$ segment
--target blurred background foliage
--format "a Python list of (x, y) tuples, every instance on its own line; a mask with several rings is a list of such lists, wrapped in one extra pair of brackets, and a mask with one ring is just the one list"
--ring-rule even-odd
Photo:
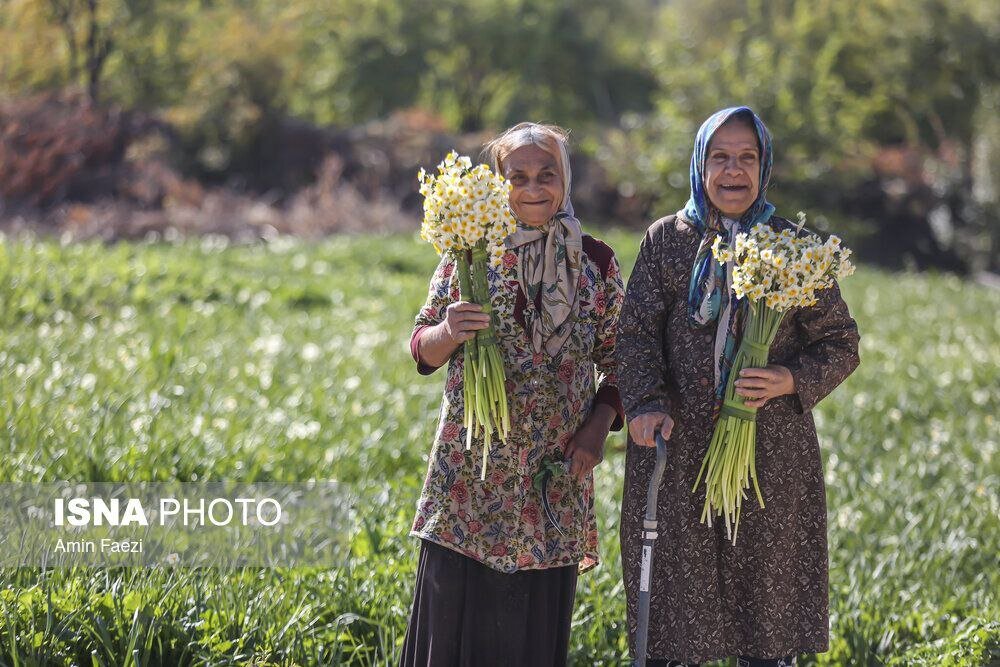
[[(992, 0), (682, 0), (666, 3), (655, 0), (441, 0), (431, 3), (396, 0), (70, 0), (0, 0), (0, 93), (7, 101), (69, 88), (85, 91), (91, 103), (120, 106), (159, 130), (168, 164), (200, 183), (268, 194), (270, 204), (315, 181), (324, 157), (332, 153), (345, 160), (344, 179), (373, 167), (355, 147), (381, 132), (386, 187), (408, 213), (416, 212), (411, 162), (396, 150), (408, 141), (385, 123), (405, 113), (410, 134), (435, 134), (443, 144), (477, 145), (490, 133), (523, 119), (546, 120), (572, 128), (584, 182), (577, 207), (589, 221), (640, 226), (683, 205), (692, 137), (702, 119), (721, 106), (746, 102), (761, 114), (776, 137), (777, 162), (771, 195), (787, 217), (804, 209), (820, 230), (838, 229), (868, 258), (890, 265), (933, 266), (963, 272), (998, 270), (1000, 130), (1000, 5)], [(433, 151), (411, 154), (436, 162)], [(19, 199), (7, 188), (8, 207)]]

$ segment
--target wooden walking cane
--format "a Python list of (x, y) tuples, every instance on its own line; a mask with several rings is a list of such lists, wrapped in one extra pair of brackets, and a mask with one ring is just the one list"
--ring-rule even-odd
[(666, 444), (658, 427), (655, 435), (656, 449), (656, 460), (647, 491), (646, 509), (643, 525), (638, 611), (638, 626), (636, 640), (636, 667), (646, 666), (650, 602), (650, 577), (654, 544), (657, 537), (657, 524), (656, 515), (658, 494), (666, 463)]

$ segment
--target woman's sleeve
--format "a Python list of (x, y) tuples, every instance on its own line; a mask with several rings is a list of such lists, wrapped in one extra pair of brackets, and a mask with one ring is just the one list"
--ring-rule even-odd
[(663, 224), (650, 227), (642, 241), (635, 267), (629, 279), (621, 314), (616, 347), (620, 388), (625, 412), (629, 419), (651, 412), (670, 413), (670, 401), (666, 390), (667, 362), (664, 353), (663, 337), (668, 310), (668, 301), (663, 275), (661, 255)]
[(839, 286), (835, 283), (833, 287), (816, 291), (817, 305), (799, 309), (796, 313), (794, 323), (798, 334), (803, 343), (803, 350), (785, 365), (791, 372), (795, 382), (796, 393), (791, 396), (793, 406), (798, 413), (806, 413), (840, 384), (856, 369), (860, 361), (858, 348), (860, 338), (856, 322), (850, 315), (846, 302), (842, 298)]
[(417, 365), (418, 373), (425, 375), (433, 373), (438, 367), (426, 364), (419, 357), (419, 346), (420, 338), (427, 329), (438, 324), (444, 319), (446, 308), (452, 303), (459, 300), (459, 289), (457, 277), (455, 273), (455, 261), (451, 256), (446, 254), (442, 258), (431, 279), (425, 303), (416, 316), (410, 340), (410, 351)]
[(612, 254), (604, 279), (605, 310), (597, 326), (593, 361), (601, 378), (594, 403), (604, 403), (610, 406), (617, 414), (611, 426), (612, 431), (620, 431), (624, 423), (624, 411), (618, 387), (617, 359), (615, 353), (618, 326), (624, 295), (624, 288), (619, 265), (616, 258)]

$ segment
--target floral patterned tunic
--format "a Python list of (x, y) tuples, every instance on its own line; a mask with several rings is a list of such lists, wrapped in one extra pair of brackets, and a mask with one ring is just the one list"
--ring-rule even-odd
[[(547, 488), (550, 505), (564, 535), (551, 525), (544, 513), (540, 495), (532, 481), (544, 456), (559, 455), (599, 401), (609, 403), (619, 414), (611, 429), (620, 430), (623, 418), (617, 389), (615, 336), (624, 290), (617, 261), (608, 246), (585, 234), (578, 290), (579, 314), (572, 333), (556, 357), (534, 352), (525, 322), (536, 305), (527, 301), (518, 281), (520, 247), (506, 251), (499, 269), (490, 268), (488, 277), (497, 335), (507, 377), (506, 385), (512, 430), (507, 442), (492, 442), (485, 481), (480, 480), (483, 440), (474, 437), (471, 449), (466, 451), (462, 382), (464, 353), (460, 346), (448, 364), (441, 414), (411, 535), (441, 544), (504, 573), (579, 564), (581, 572), (598, 564), (598, 540), (594, 513), (592, 473), (582, 484), (567, 473), (552, 476)], [(447, 306), (460, 298), (454, 259), (444, 255), (432, 278), (426, 303), (417, 315), (410, 348), (423, 374), (435, 370), (421, 363), (417, 355), (419, 337), (426, 328), (442, 321)], [(602, 377), (598, 386), (594, 368)]]
[[(818, 304), (786, 313), (769, 353), (769, 363), (787, 366), (794, 377), (797, 393), (772, 399), (758, 410), (756, 465), (765, 508), (753, 500), (744, 505), (736, 546), (728, 541), (721, 520), (709, 527), (700, 522), (704, 499), (703, 485), (691, 492), (712, 435), (714, 394), (713, 327), (693, 328), (688, 317), (688, 280), (701, 235), (685, 221), (673, 215), (653, 223), (647, 232), (629, 282), (618, 335), (619, 379), (628, 417), (663, 410), (675, 420), (657, 506), (658, 536), (652, 557), (649, 657), (700, 663), (738, 654), (766, 658), (828, 650), (828, 565), (825, 486), (821, 458), (811, 409), (857, 368), (859, 334), (837, 286), (817, 292)], [(631, 642), (635, 639), (642, 527), (646, 494), (656, 452), (628, 441), (620, 533)], [(795, 227), (785, 219), (771, 217), (776, 229)]]

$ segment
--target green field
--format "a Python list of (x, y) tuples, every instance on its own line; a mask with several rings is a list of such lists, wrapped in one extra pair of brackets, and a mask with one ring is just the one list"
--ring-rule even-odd
[[(431, 248), (409, 236), (335, 238), (319, 243), (280, 240), (269, 245), (231, 246), (221, 239), (107, 246), (5, 239), (0, 256), (0, 422), (3, 426), (1, 481), (102, 481), (238, 479), (248, 481), (335, 479), (351, 484), (368, 510), (357, 525), (349, 566), (334, 570), (246, 570), (36, 569), (0, 570), (0, 665), (379, 664), (395, 661), (411, 598), (417, 543), (407, 535), (436, 421), (442, 376), (417, 376), (406, 346), (413, 316), (421, 304), (436, 258)], [(862, 365), (849, 381), (821, 404), (816, 414), (827, 472), (831, 554), (832, 651), (804, 661), (809, 664), (974, 665), (1000, 663), (1000, 391), (1000, 294), (947, 276), (884, 273), (864, 267), (842, 287), (862, 332)], [(626, 664), (623, 594), (616, 541), (625, 445), (618, 433), (597, 473), (603, 564), (580, 579), (571, 656), (572, 665)], [(627, 271), (635, 258), (637, 234), (606, 234)]]

